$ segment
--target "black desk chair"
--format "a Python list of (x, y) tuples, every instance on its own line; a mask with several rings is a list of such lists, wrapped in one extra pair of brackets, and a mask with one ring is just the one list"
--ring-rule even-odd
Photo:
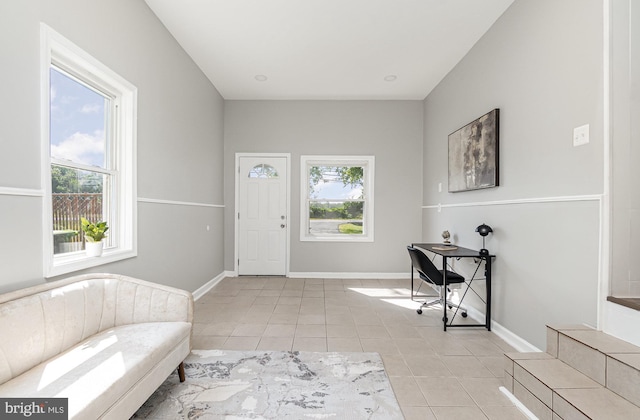
[[(464, 308), (447, 299), (448, 295), (452, 292), (449, 288), (445, 291), (443, 285), (443, 270), (439, 270), (427, 256), (422, 251), (410, 246), (406, 246), (411, 258), (413, 267), (418, 273), (420, 278), (438, 293), (438, 298), (431, 301), (425, 301), (417, 311), (418, 314), (422, 314), (422, 308), (437, 304), (447, 305), (449, 309), (458, 308), (461, 312), (462, 317), (467, 317), (467, 310)], [(465, 283), (464, 277), (452, 271), (447, 270), (447, 285), (453, 284)]]

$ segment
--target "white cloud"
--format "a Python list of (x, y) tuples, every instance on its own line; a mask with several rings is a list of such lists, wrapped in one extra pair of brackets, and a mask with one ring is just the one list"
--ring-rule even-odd
[(81, 108), (80, 112), (85, 114), (94, 113), (99, 113), (102, 109), (102, 107), (98, 104), (86, 104)]
[(51, 156), (55, 158), (69, 160), (75, 162), (89, 165), (102, 166), (104, 162), (104, 152), (105, 146), (104, 135), (104, 131), (96, 131), (93, 135), (86, 133), (81, 133), (77, 132), (56, 145), (51, 144)]
[(362, 187), (351, 188), (348, 184), (346, 187), (341, 181), (331, 181), (327, 182), (320, 180), (314, 189), (314, 193), (315, 198), (351, 199), (359, 199), (362, 195)]
[(63, 105), (67, 105), (71, 104), (77, 100), (78, 98), (75, 96), (68, 95), (64, 95), (59, 98), (59, 103)]

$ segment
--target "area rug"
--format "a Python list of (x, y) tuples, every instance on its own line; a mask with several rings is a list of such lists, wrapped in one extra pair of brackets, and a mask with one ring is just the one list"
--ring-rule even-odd
[(158, 419), (162, 420), (193, 419), (403, 419), (402, 414), (389, 382), (380, 356), (376, 353), (313, 352), (194, 350), (185, 362), (186, 382), (180, 383), (176, 373), (172, 374), (137, 412), (132, 419)]

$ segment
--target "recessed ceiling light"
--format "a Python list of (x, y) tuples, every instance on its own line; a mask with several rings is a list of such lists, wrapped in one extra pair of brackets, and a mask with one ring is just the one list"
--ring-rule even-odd
[(255, 76), (255, 80), (258, 80), (256, 81), (263, 82), (268, 80), (267, 76), (263, 75), (257, 75)]
[(396, 80), (397, 78), (397, 76), (395, 75), (388, 75), (384, 77), (384, 80), (388, 82), (392, 82)]

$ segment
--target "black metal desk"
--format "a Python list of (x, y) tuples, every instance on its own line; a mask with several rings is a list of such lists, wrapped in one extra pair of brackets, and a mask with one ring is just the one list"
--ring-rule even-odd
[[(491, 320), (491, 264), (496, 255), (480, 255), (479, 251), (461, 247), (455, 245), (456, 249), (442, 249), (447, 247), (440, 243), (413, 243), (412, 246), (416, 247), (441, 256), (443, 260), (443, 285), (446, 296), (447, 278), (447, 258), (474, 258), (478, 260), (478, 267), (485, 261), (485, 269), (484, 273), (486, 282), (486, 301), (485, 324), (461, 324), (459, 325), (447, 324), (447, 306), (443, 304), (443, 327), (445, 332), (448, 327), (486, 327), (487, 330), (491, 330), (490, 322)], [(414, 296), (414, 270), (412, 264), (411, 271), (411, 295), (412, 301)], [(468, 288), (475, 278), (475, 273), (467, 285)]]

